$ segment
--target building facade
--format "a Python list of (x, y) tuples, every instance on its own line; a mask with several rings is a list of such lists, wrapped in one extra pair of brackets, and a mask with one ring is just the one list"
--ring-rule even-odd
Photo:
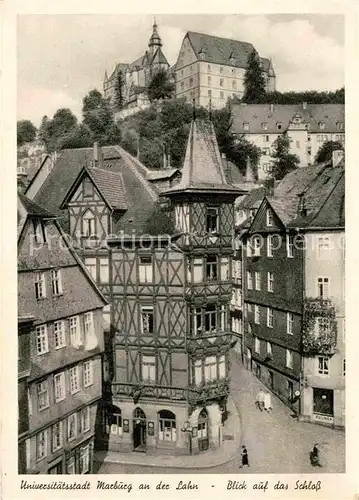
[[(198, 105), (208, 108), (210, 101), (213, 108), (222, 108), (226, 105), (228, 98), (242, 97), (244, 92), (244, 77), (247, 66), (248, 56), (255, 50), (252, 44), (188, 31), (183, 40), (175, 67), (176, 83), (176, 97), (185, 99), (191, 103), (194, 98)], [(266, 80), (266, 87), (268, 91), (275, 91), (276, 77), (271, 61), (264, 58), (260, 58), (261, 63)]]
[[(103, 86), (104, 97), (109, 100), (110, 104), (118, 119), (123, 118), (139, 111), (150, 105), (147, 94), (147, 88), (152, 78), (157, 71), (162, 70), (169, 71), (169, 64), (162, 50), (162, 42), (158, 33), (156, 21), (153, 25), (153, 31), (149, 41), (148, 48), (143, 55), (131, 63), (117, 63), (109, 77), (106, 70)], [(121, 94), (121, 99), (118, 95)]]
[(19, 472), (37, 474), (72, 474), (92, 472), (95, 425), (101, 393), (103, 338), (102, 310), (106, 302), (79, 259), (67, 242), (54, 217), (19, 192), (18, 199), (18, 301), (19, 323), (19, 378), (21, 382), (19, 393)]
[(243, 136), (253, 144), (260, 148), (262, 153), (258, 167), (258, 178), (263, 181), (271, 173), (274, 148), (274, 143), (279, 136), (286, 133), (290, 141), (290, 153), (297, 155), (300, 161), (300, 166), (304, 166), (314, 164), (316, 154), (326, 141), (336, 141), (345, 144), (345, 129), (344, 104), (310, 104), (304, 103), (296, 105), (266, 104), (243, 104), (233, 104), (233, 118), (232, 133), (239, 137)]

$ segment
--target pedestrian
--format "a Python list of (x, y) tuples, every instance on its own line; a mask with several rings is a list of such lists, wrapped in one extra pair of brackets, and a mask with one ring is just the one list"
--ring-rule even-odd
[(263, 411), (264, 399), (264, 393), (262, 389), (261, 389), (257, 395), (256, 398), (256, 403), (255, 401), (256, 406), (261, 410), (259, 411)]
[(312, 466), (315, 466), (322, 467), (322, 466), (319, 459), (319, 454), (318, 443), (316, 443), (313, 447), (312, 451), (310, 453), (310, 461)]
[(269, 392), (265, 392), (264, 395), (263, 402), (264, 408), (267, 412), (271, 412), (269, 411), (272, 410), (271, 398), (271, 394)]
[(248, 453), (246, 448), (243, 444), (241, 454), (241, 464), (240, 466), (241, 468), (245, 466), (249, 467), (249, 464)]

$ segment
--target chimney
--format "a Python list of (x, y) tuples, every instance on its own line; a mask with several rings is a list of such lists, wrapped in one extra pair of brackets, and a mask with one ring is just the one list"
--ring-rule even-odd
[(163, 148), (163, 168), (166, 169), (167, 167), (167, 157), (164, 145)]
[(332, 153), (332, 165), (333, 167), (337, 167), (341, 162), (344, 157), (344, 151), (342, 150), (334, 150)]
[(254, 181), (253, 171), (252, 168), (250, 158), (248, 155), (246, 161), (246, 166), (245, 181), (253, 183)]
[(272, 115), (274, 111), (274, 105), (272, 102), (270, 105), (270, 114)]
[(307, 110), (307, 102), (303, 102), (302, 104), (303, 110)]
[(221, 159), (224, 170), (225, 176), (227, 183), (232, 183), (232, 179), (230, 167), (229, 163), (227, 160), (225, 153), (221, 153)]
[(171, 168), (171, 156), (169, 153), (167, 156), (167, 168)]
[(97, 141), (95, 141), (93, 147), (93, 166), (96, 167), (100, 167), (102, 164), (102, 152), (101, 147)]

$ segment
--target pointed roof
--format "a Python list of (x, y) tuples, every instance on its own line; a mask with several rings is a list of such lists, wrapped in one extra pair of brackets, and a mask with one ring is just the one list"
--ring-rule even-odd
[(162, 50), (160, 46), (155, 52), (155, 54), (154, 54), (151, 62), (153, 63), (155, 62), (161, 64), (165, 64), (169, 66), (169, 64), (165, 56), (164, 55)]
[(162, 42), (157, 30), (157, 27), (156, 20), (154, 20), (153, 29), (153, 31), (149, 41), (149, 47), (151, 47), (153, 45), (157, 45), (162, 46)]
[(213, 125), (211, 121), (196, 119), (192, 121), (188, 138), (187, 147), (182, 172), (182, 177), (180, 183), (164, 193), (164, 195), (182, 192), (224, 192), (243, 193), (244, 191), (238, 189), (228, 182), (225, 173)]

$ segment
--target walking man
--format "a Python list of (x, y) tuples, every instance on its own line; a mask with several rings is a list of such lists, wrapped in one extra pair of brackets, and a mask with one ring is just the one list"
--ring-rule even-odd
[(245, 467), (245, 466), (249, 467), (249, 464), (248, 453), (246, 448), (243, 444), (241, 454), (241, 463), (240, 468)]
[(261, 411), (263, 411), (264, 401), (264, 393), (262, 389), (261, 389), (257, 395), (256, 397), (256, 401), (255, 403), (260, 410)]
[(271, 398), (271, 394), (270, 393), (266, 391), (264, 394), (264, 408), (267, 412), (271, 412), (269, 411), (272, 410)]

